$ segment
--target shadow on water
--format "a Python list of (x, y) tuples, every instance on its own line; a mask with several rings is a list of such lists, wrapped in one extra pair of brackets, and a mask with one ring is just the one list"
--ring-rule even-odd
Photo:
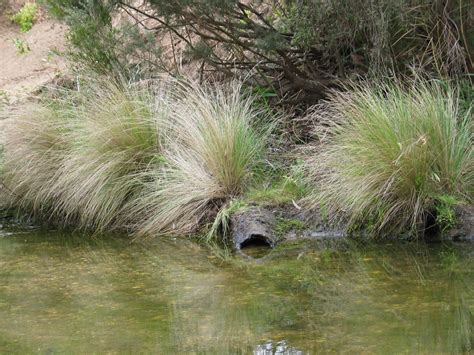
[(0, 231), (0, 352), (80, 353), (131, 352), (222, 354), (226, 353), (285, 354), (302, 354), (323, 352), (378, 353), (420, 352), (427, 353), (466, 353), (472, 350), (474, 298), (474, 247), (450, 245), (353, 245), (349, 244), (325, 245), (310, 243), (281, 246), (262, 256), (258, 246), (252, 252), (261, 262), (253, 262), (238, 256), (222, 262), (204, 247), (184, 239), (164, 239), (132, 244), (125, 238), (96, 238), (30, 230), (9, 232)]

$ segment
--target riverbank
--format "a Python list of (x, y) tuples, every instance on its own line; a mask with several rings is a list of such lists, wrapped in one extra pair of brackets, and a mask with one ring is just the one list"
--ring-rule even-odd
[[(299, 209), (293, 205), (267, 206), (261, 207), (255, 206), (233, 215), (230, 224), (232, 245), (236, 251), (251, 245), (266, 245), (271, 247), (300, 240), (337, 241), (348, 239), (366, 241), (373, 239), (373, 232), (370, 226), (364, 226), (356, 230), (351, 230), (348, 224), (330, 222), (327, 217), (320, 211)], [(470, 206), (459, 206), (456, 213), (458, 217), (457, 222), (450, 230), (444, 231), (427, 229), (420, 239), (430, 243), (446, 241), (467, 242), (474, 242), (474, 209)], [(405, 240), (413, 240), (413, 235), (408, 234), (402, 235), (385, 235), (384, 240), (396, 241)]]
[[(42, 222), (98, 233), (120, 230), (140, 238), (205, 234), (209, 240), (227, 238), (231, 230), (236, 250), (254, 235), (269, 235), (261, 239), (271, 245), (276, 243), (277, 236), (288, 232), (324, 238), (341, 238), (351, 234), (373, 238), (436, 239), (445, 236), (469, 239), (472, 234), (472, 194), (474, 182), (474, 164), (472, 142), (472, 103), (467, 99), (469, 91), (452, 82), (433, 81), (422, 77), (389, 83), (380, 81), (351, 83), (343, 90), (333, 91), (327, 100), (318, 102), (293, 121), (303, 122), (308, 133), (302, 142), (288, 127), (289, 112), (271, 105), (268, 97), (249, 88), (248, 83), (237, 81), (200, 82), (166, 75), (132, 78), (121, 74), (106, 76), (82, 70), (69, 85), (54, 85), (12, 105), (9, 94), (5, 96), (8, 107), (1, 113), (4, 145), (1, 180), (12, 206)], [(48, 22), (40, 16), (24, 40), (35, 38)], [(40, 58), (47, 45), (37, 47), (28, 59)], [(18, 62), (25, 71), (30, 67), (24, 59)], [(7, 69), (15, 62), (10, 59), (4, 64)], [(17, 77), (10, 80), (21, 86)]]
[[(173, 236), (204, 234), (210, 239), (223, 239), (232, 230), (236, 249), (257, 234), (272, 246), (278, 233), (301, 231), (300, 236), (339, 238), (349, 235), (377, 238), (397, 236), (402, 239), (439, 239), (454, 231), (450, 238), (472, 239), (471, 189), (474, 183), (471, 112), (460, 109), (455, 90), (430, 81), (415, 82), (413, 87), (406, 88), (400, 83), (392, 85), (368, 84), (354, 87), (353, 92), (340, 92), (313, 113), (316, 141), (295, 147), (282, 139), (282, 113), (261, 105), (257, 96), (247, 93), (240, 82), (210, 85), (165, 77), (135, 83), (99, 77), (80, 77), (76, 85), (47, 91), (35, 101), (25, 102), (14, 110), (6, 111), (11, 123), (5, 127), (3, 184), (13, 206), (43, 221), (97, 233), (124, 230), (136, 237)], [(241, 212), (252, 210), (253, 205), (260, 215), (237, 220)], [(295, 159), (294, 163), (285, 162), (285, 158)]]

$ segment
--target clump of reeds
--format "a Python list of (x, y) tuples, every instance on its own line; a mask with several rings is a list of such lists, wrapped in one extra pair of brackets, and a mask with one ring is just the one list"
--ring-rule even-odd
[(474, 177), (472, 109), (460, 111), (456, 90), (435, 82), (419, 80), (408, 86), (397, 84), (364, 84), (354, 87), (350, 91), (333, 93), (317, 114), (320, 123), (319, 128), (324, 127), (323, 144), (317, 148), (318, 153), (308, 162), (309, 174), (316, 192), (309, 200), (313, 205), (324, 204), (336, 215), (348, 217), (351, 223), (366, 226), (371, 223), (377, 232), (405, 229), (418, 232), (422, 229), (429, 215), (435, 214), (436, 205), (443, 196), (454, 196), (457, 200), (472, 202)]
[(39, 101), (25, 103), (18, 109), (9, 113), (11, 120), (6, 130), (4, 182), (10, 191), (14, 204), (43, 218), (54, 218), (61, 224), (99, 231), (122, 226), (127, 217), (123, 208), (140, 190), (143, 184), (139, 174), (160, 155), (167, 122), (166, 105), (162, 88), (152, 83), (131, 84), (126, 82), (89, 78), (81, 84), (80, 90), (64, 89)]

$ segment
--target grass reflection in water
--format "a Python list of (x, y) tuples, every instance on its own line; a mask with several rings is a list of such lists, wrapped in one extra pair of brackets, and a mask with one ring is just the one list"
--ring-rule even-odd
[(326, 246), (309, 243), (280, 246), (257, 263), (238, 256), (222, 262), (205, 248), (185, 239), (160, 239), (145, 243), (132, 243), (122, 238), (107, 238), (95, 239), (55, 232), (15, 231), (12, 236), (3, 231), (0, 237), (0, 352), (101, 353), (105, 352), (186, 353), (264, 353), (265, 346), (271, 346), (273, 352), (284, 343), (286, 354), (329, 352), (400, 353), (469, 352), (473, 343), (474, 279), (474, 246), (391, 244), (357, 246), (349, 244)]

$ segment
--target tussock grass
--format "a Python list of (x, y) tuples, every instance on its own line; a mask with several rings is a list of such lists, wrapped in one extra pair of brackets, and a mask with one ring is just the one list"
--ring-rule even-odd
[(213, 218), (227, 201), (244, 193), (253, 180), (256, 168), (262, 163), (265, 146), (269, 116), (255, 107), (253, 98), (243, 95), (241, 85), (237, 83), (212, 87), (204, 86), (168, 79), (133, 84), (89, 78), (78, 90), (66, 90), (51, 98), (48, 105), (39, 103), (25, 105), (7, 130), (5, 157), (5, 183), (12, 192), (14, 203), (43, 217), (53, 218), (63, 224), (100, 232), (117, 228), (127, 228), (140, 236), (162, 234), (180, 234), (193, 232)]
[(339, 216), (348, 216), (352, 223), (373, 224), (378, 232), (407, 229), (418, 232), (430, 214), (434, 213), (437, 202), (441, 196), (449, 195), (472, 203), (474, 180), (472, 109), (460, 111), (456, 89), (443, 87), (440, 83), (419, 80), (408, 87), (403, 87), (399, 84), (387, 85), (361, 85), (348, 92), (334, 93), (317, 114), (324, 143), (318, 149), (318, 153), (311, 158), (308, 163), (310, 178), (317, 191), (309, 200), (314, 207), (321, 203), (326, 204), (332, 212)]
[(53, 186), (57, 178), (57, 174), (63, 160), (65, 153), (71, 145), (65, 137), (67, 126), (65, 118), (61, 113), (51, 106), (42, 106), (36, 103), (26, 103), (8, 114), (10, 119), (5, 126), (5, 148), (3, 162), (3, 183), (6, 189), (11, 192), (10, 200), (16, 205), (35, 214), (41, 214), (47, 216), (51, 214), (53, 206), (58, 199), (58, 195)]
[[(251, 182), (256, 168), (262, 161), (268, 129), (257, 128), (265, 113), (255, 108), (253, 98), (242, 94), (241, 85), (237, 83), (212, 88), (180, 85), (175, 90), (170, 110), (170, 118), (172, 122), (171, 141), (163, 156), (166, 163), (163, 169), (150, 169), (145, 174), (149, 175), (147, 186), (142, 197), (136, 200), (135, 210), (146, 217), (140, 221), (139, 234), (175, 233), (184, 234), (193, 232), (204, 222), (215, 215), (220, 207), (228, 200), (242, 193)], [(271, 126), (266, 116), (266, 126)]]
[(68, 220), (73, 220), (79, 227), (90, 228), (100, 231), (124, 224), (128, 217), (125, 209), (128, 202), (140, 193), (143, 183), (140, 173), (160, 155), (163, 147), (163, 142), (168, 122), (165, 94), (153, 85), (98, 81), (90, 83), (82, 92), (76, 93), (76, 104), (73, 110), (73, 118), (66, 138), (72, 145), (63, 158), (54, 187), (60, 197), (56, 202), (56, 209)]
[(62, 224), (100, 231), (124, 225), (125, 213), (124, 208), (143, 185), (139, 175), (160, 153), (167, 120), (166, 107), (163, 91), (153, 85), (124, 83), (91, 78), (83, 83), (80, 90), (66, 90), (46, 99), (48, 103), (26, 103), (14, 116), (6, 130), (5, 159), (5, 183), (11, 191), (15, 204), (42, 217), (53, 218)]

